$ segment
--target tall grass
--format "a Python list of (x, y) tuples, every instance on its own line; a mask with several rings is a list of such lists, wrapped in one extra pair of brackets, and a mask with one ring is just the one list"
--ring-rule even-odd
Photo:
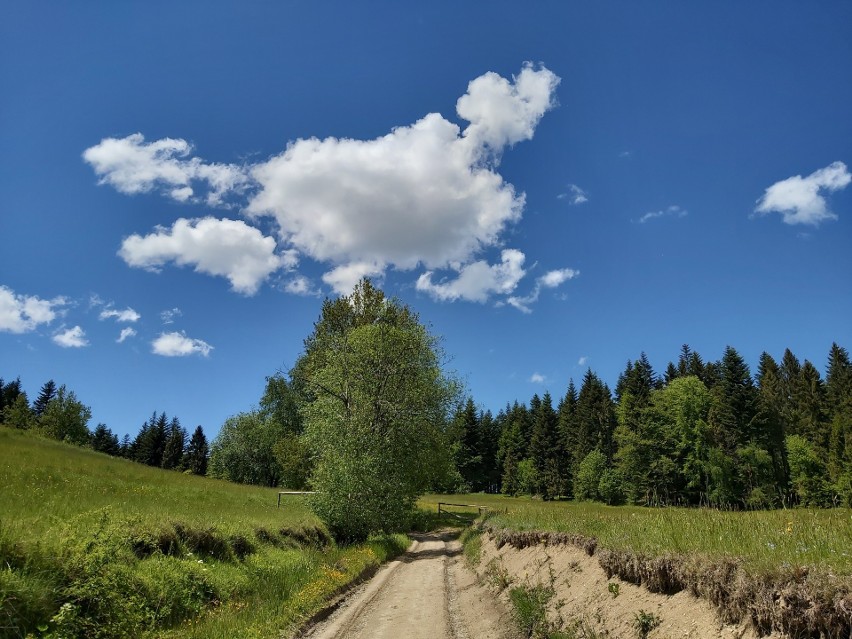
[(597, 538), (600, 547), (655, 556), (683, 554), (742, 559), (751, 570), (771, 571), (780, 567), (797, 566), (817, 568), (838, 575), (852, 575), (852, 509), (842, 508), (821, 510), (809, 509), (733, 512), (693, 508), (648, 508), (624, 506), (614, 507), (591, 503), (551, 502), (494, 495), (473, 495), (429, 496), (421, 500), (421, 506), (435, 508), (439, 500), (488, 506), (493, 512), (489, 524), (518, 531), (535, 530), (572, 533)]
[(405, 549), (407, 538), (400, 535), (375, 538), (364, 544), (339, 549), (299, 498), (288, 498), (278, 509), (276, 490), (244, 486), (152, 468), (0, 427), (0, 637), (24, 637), (29, 633), (38, 638), (144, 636), (234, 637), (279, 636), (323, 606), (328, 597), (363, 572)]

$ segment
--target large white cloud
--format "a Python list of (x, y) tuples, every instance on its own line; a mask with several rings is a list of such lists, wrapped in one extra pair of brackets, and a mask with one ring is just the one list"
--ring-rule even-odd
[(191, 144), (182, 139), (166, 138), (146, 143), (141, 132), (122, 138), (105, 138), (98, 144), (85, 150), (83, 154), (84, 160), (91, 165), (103, 184), (108, 184), (125, 194), (137, 194), (157, 189), (177, 201), (187, 201), (196, 195), (191, 185), (195, 183), (208, 191), (204, 200), (211, 205), (221, 204), (225, 195), (233, 191), (240, 190), (246, 185), (248, 178), (243, 168), (236, 165), (207, 163), (196, 157), (189, 157), (193, 149)]
[(852, 176), (843, 162), (837, 161), (803, 178), (799, 174), (778, 182), (767, 188), (763, 196), (758, 201), (754, 212), (760, 216), (775, 212), (780, 213), (785, 224), (806, 224), (817, 226), (823, 221), (837, 219), (837, 215), (828, 209), (827, 202), (821, 192), (831, 192), (843, 189), (852, 181)]
[[(500, 245), (502, 231), (520, 219), (526, 199), (496, 171), (505, 148), (532, 137), (541, 118), (554, 104), (559, 78), (548, 69), (527, 64), (510, 80), (491, 72), (474, 79), (456, 103), (457, 116), (469, 124), (464, 128), (433, 112), (410, 125), (393, 128), (387, 135), (367, 140), (329, 137), (294, 140), (282, 153), (252, 166), (210, 164), (192, 155), (192, 146), (184, 140), (168, 138), (146, 143), (141, 134), (107, 139), (83, 153), (102, 181), (128, 194), (157, 190), (176, 200), (198, 200), (193, 187), (209, 188), (208, 204), (221, 204), (230, 192), (245, 196), (244, 213), (250, 221), (271, 217), (277, 225), (280, 249), (294, 251), (288, 264), (260, 235), (249, 237), (248, 225), (237, 233), (242, 240), (222, 251), (207, 249), (223, 243), (225, 233), (212, 233), (201, 243), (197, 227), (214, 228), (215, 220), (196, 222), (179, 219), (171, 229), (158, 228), (149, 236), (134, 235), (124, 241), (120, 254), (131, 265), (157, 269), (169, 261), (194, 265), (197, 271), (229, 277), (235, 290), (253, 294), (263, 279), (281, 266), (292, 266), (296, 255), (312, 258), (328, 269), (322, 279), (337, 292), (348, 292), (361, 275), (381, 277), (388, 268), (403, 270), (424, 267), (429, 270), (451, 268), (459, 273), (459, 283), (431, 285), (431, 271), (419, 279), (418, 286), (443, 299), (469, 299), (481, 301), (490, 295), (511, 293), (516, 283), (476, 287), (468, 282), (487, 280), (491, 268), (482, 258), (483, 250)], [(240, 251), (249, 253), (243, 268), (235, 269)], [(303, 286), (288, 287), (299, 294)], [(238, 224), (230, 220), (220, 220), (221, 224)]]
[[(506, 225), (520, 218), (525, 199), (494, 170), (504, 146), (532, 137), (536, 124), (553, 103), (553, 92), (559, 80), (550, 70), (525, 66), (512, 83), (491, 72), (469, 83), (468, 93), (458, 101), (458, 114), (472, 123), (462, 132), (457, 125), (432, 112), (410, 126), (397, 127), (390, 134), (371, 140), (302, 138), (290, 144), (284, 153), (254, 167), (251, 174), (261, 187), (246, 209), (253, 216), (272, 216), (277, 220), (283, 241), (316, 260), (338, 266), (371, 264), (408, 270), (422, 264), (429, 268), (443, 268), (455, 262), (468, 263), (482, 248), (494, 245)], [(339, 273), (328, 274), (335, 281)]]
[(280, 268), (295, 266), (295, 258), (291, 253), (277, 254), (275, 240), (262, 234), (259, 230), (238, 220), (207, 218), (192, 220), (181, 218), (176, 221), (171, 228), (157, 227), (154, 232), (146, 236), (132, 235), (123, 241), (119, 254), (128, 265), (155, 270), (172, 261), (179, 266), (190, 265), (198, 272), (226, 277), (235, 291), (249, 295), (254, 294), (269, 275)]
[(86, 338), (84, 330), (78, 325), (71, 328), (62, 330), (53, 335), (52, 340), (58, 345), (64, 348), (81, 348), (90, 344)]
[(188, 337), (182, 332), (161, 333), (152, 343), (152, 352), (158, 355), (170, 357), (174, 357), (187, 356), (196, 354), (204, 357), (208, 356), (213, 347), (202, 340)]
[(491, 265), (482, 260), (459, 267), (457, 278), (433, 284), (433, 271), (428, 271), (419, 277), (416, 284), (417, 290), (430, 294), (433, 298), (444, 301), (464, 300), (478, 302), (486, 302), (492, 293), (507, 294), (512, 292), (525, 274), (523, 267), (525, 257), (522, 252), (514, 249), (507, 249), (502, 251), (500, 264)]
[(68, 303), (67, 299), (63, 297), (57, 297), (47, 301), (36, 296), (16, 294), (12, 289), (0, 284), (0, 332), (23, 333), (29, 332), (42, 324), (49, 324), (57, 317), (58, 309)]

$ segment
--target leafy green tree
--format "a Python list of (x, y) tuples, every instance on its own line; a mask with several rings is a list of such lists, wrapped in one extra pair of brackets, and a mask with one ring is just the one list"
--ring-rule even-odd
[(38, 421), (38, 429), (47, 436), (58, 440), (80, 445), (87, 445), (90, 441), (90, 433), (87, 425), (91, 417), (91, 409), (80, 402), (73, 391), (67, 390), (66, 385), (61, 385), (58, 390), (55, 397), (49, 401)]
[(605, 455), (599, 449), (594, 449), (587, 454), (585, 458), (580, 461), (574, 479), (574, 484), (573, 489), (574, 495), (577, 500), (586, 501), (590, 500), (599, 501), (602, 499), (600, 489), (600, 481), (607, 470), (607, 460)]
[(786, 437), (791, 483), (800, 505), (819, 507), (829, 505), (830, 501), (830, 494), (829, 487), (826, 481), (826, 468), (815, 448), (803, 437), (796, 434)]
[(274, 447), (285, 435), (280, 424), (256, 409), (230, 417), (225, 421), (211, 447), (208, 470), (210, 476), (235, 482), (273, 487), (279, 484), (281, 476), (281, 467), (274, 453)]
[(518, 486), (516, 494), (532, 495), (536, 493), (540, 480), (538, 472), (532, 459), (523, 459), (517, 465), (517, 482)]
[(280, 468), (280, 474), (279, 485), (295, 490), (307, 489), (312, 467), (309, 448), (302, 437), (294, 435), (286, 435), (273, 445), (273, 453)]
[(41, 388), (39, 395), (33, 403), (32, 409), (36, 416), (39, 417), (43, 414), (46, 409), (49, 402), (56, 396), (57, 388), (54, 380), (50, 379)]
[(305, 436), (316, 462), (310, 483), (317, 492), (309, 503), (338, 540), (361, 540), (374, 531), (395, 531), (405, 528), (412, 514), (417, 497), (451, 467), (446, 456), (448, 415), (457, 398), (457, 385), (442, 372), (439, 345), (409, 308), (387, 298), (367, 280), (361, 280), (351, 295), (324, 303), (320, 319), (305, 344), (306, 351), (291, 373), (310, 400), (304, 404)]
[(0, 423), (7, 427), (24, 430), (32, 428), (36, 423), (36, 417), (31, 409), (25, 391), (17, 394), (11, 404), (0, 409)]
[(194, 474), (203, 476), (207, 474), (209, 451), (208, 441), (200, 424), (194, 431), (190, 439), (186, 450), (184, 464), (187, 469)]

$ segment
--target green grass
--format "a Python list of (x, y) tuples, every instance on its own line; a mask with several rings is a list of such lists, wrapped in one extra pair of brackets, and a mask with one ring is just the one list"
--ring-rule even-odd
[(408, 546), (405, 535), (379, 537), (352, 547), (338, 548), (298, 497), (287, 497), (278, 509), (276, 490), (239, 485), (152, 468), (0, 427), (0, 484), (3, 488), (0, 515), (0, 637), (24, 637), (28, 632), (37, 638), (138, 636), (155, 637), (266, 637), (286, 634), (321, 607), (341, 586)]
[(838, 575), (852, 575), (852, 509), (842, 508), (821, 510), (799, 509), (767, 511), (729, 512), (706, 509), (621, 507), (611, 507), (593, 503), (551, 502), (495, 495), (474, 494), (470, 495), (432, 495), (421, 499), (421, 506), (435, 509), (439, 500), (488, 506), (493, 512), (489, 524), (518, 531), (533, 530), (574, 533), (596, 538), (602, 548), (631, 551), (652, 556), (675, 554), (741, 558), (751, 570), (770, 571), (783, 566), (803, 566), (817, 568)]

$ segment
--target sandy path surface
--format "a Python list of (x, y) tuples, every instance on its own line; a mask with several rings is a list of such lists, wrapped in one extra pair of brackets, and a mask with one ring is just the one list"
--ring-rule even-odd
[(401, 558), (383, 567), (373, 579), (353, 591), (339, 608), (325, 621), (314, 627), (304, 636), (316, 639), (508, 639), (515, 636), (512, 622), (504, 607), (492, 593), (478, 583), (475, 575), (464, 563), (460, 543), (444, 532), (415, 535), (413, 545)]

